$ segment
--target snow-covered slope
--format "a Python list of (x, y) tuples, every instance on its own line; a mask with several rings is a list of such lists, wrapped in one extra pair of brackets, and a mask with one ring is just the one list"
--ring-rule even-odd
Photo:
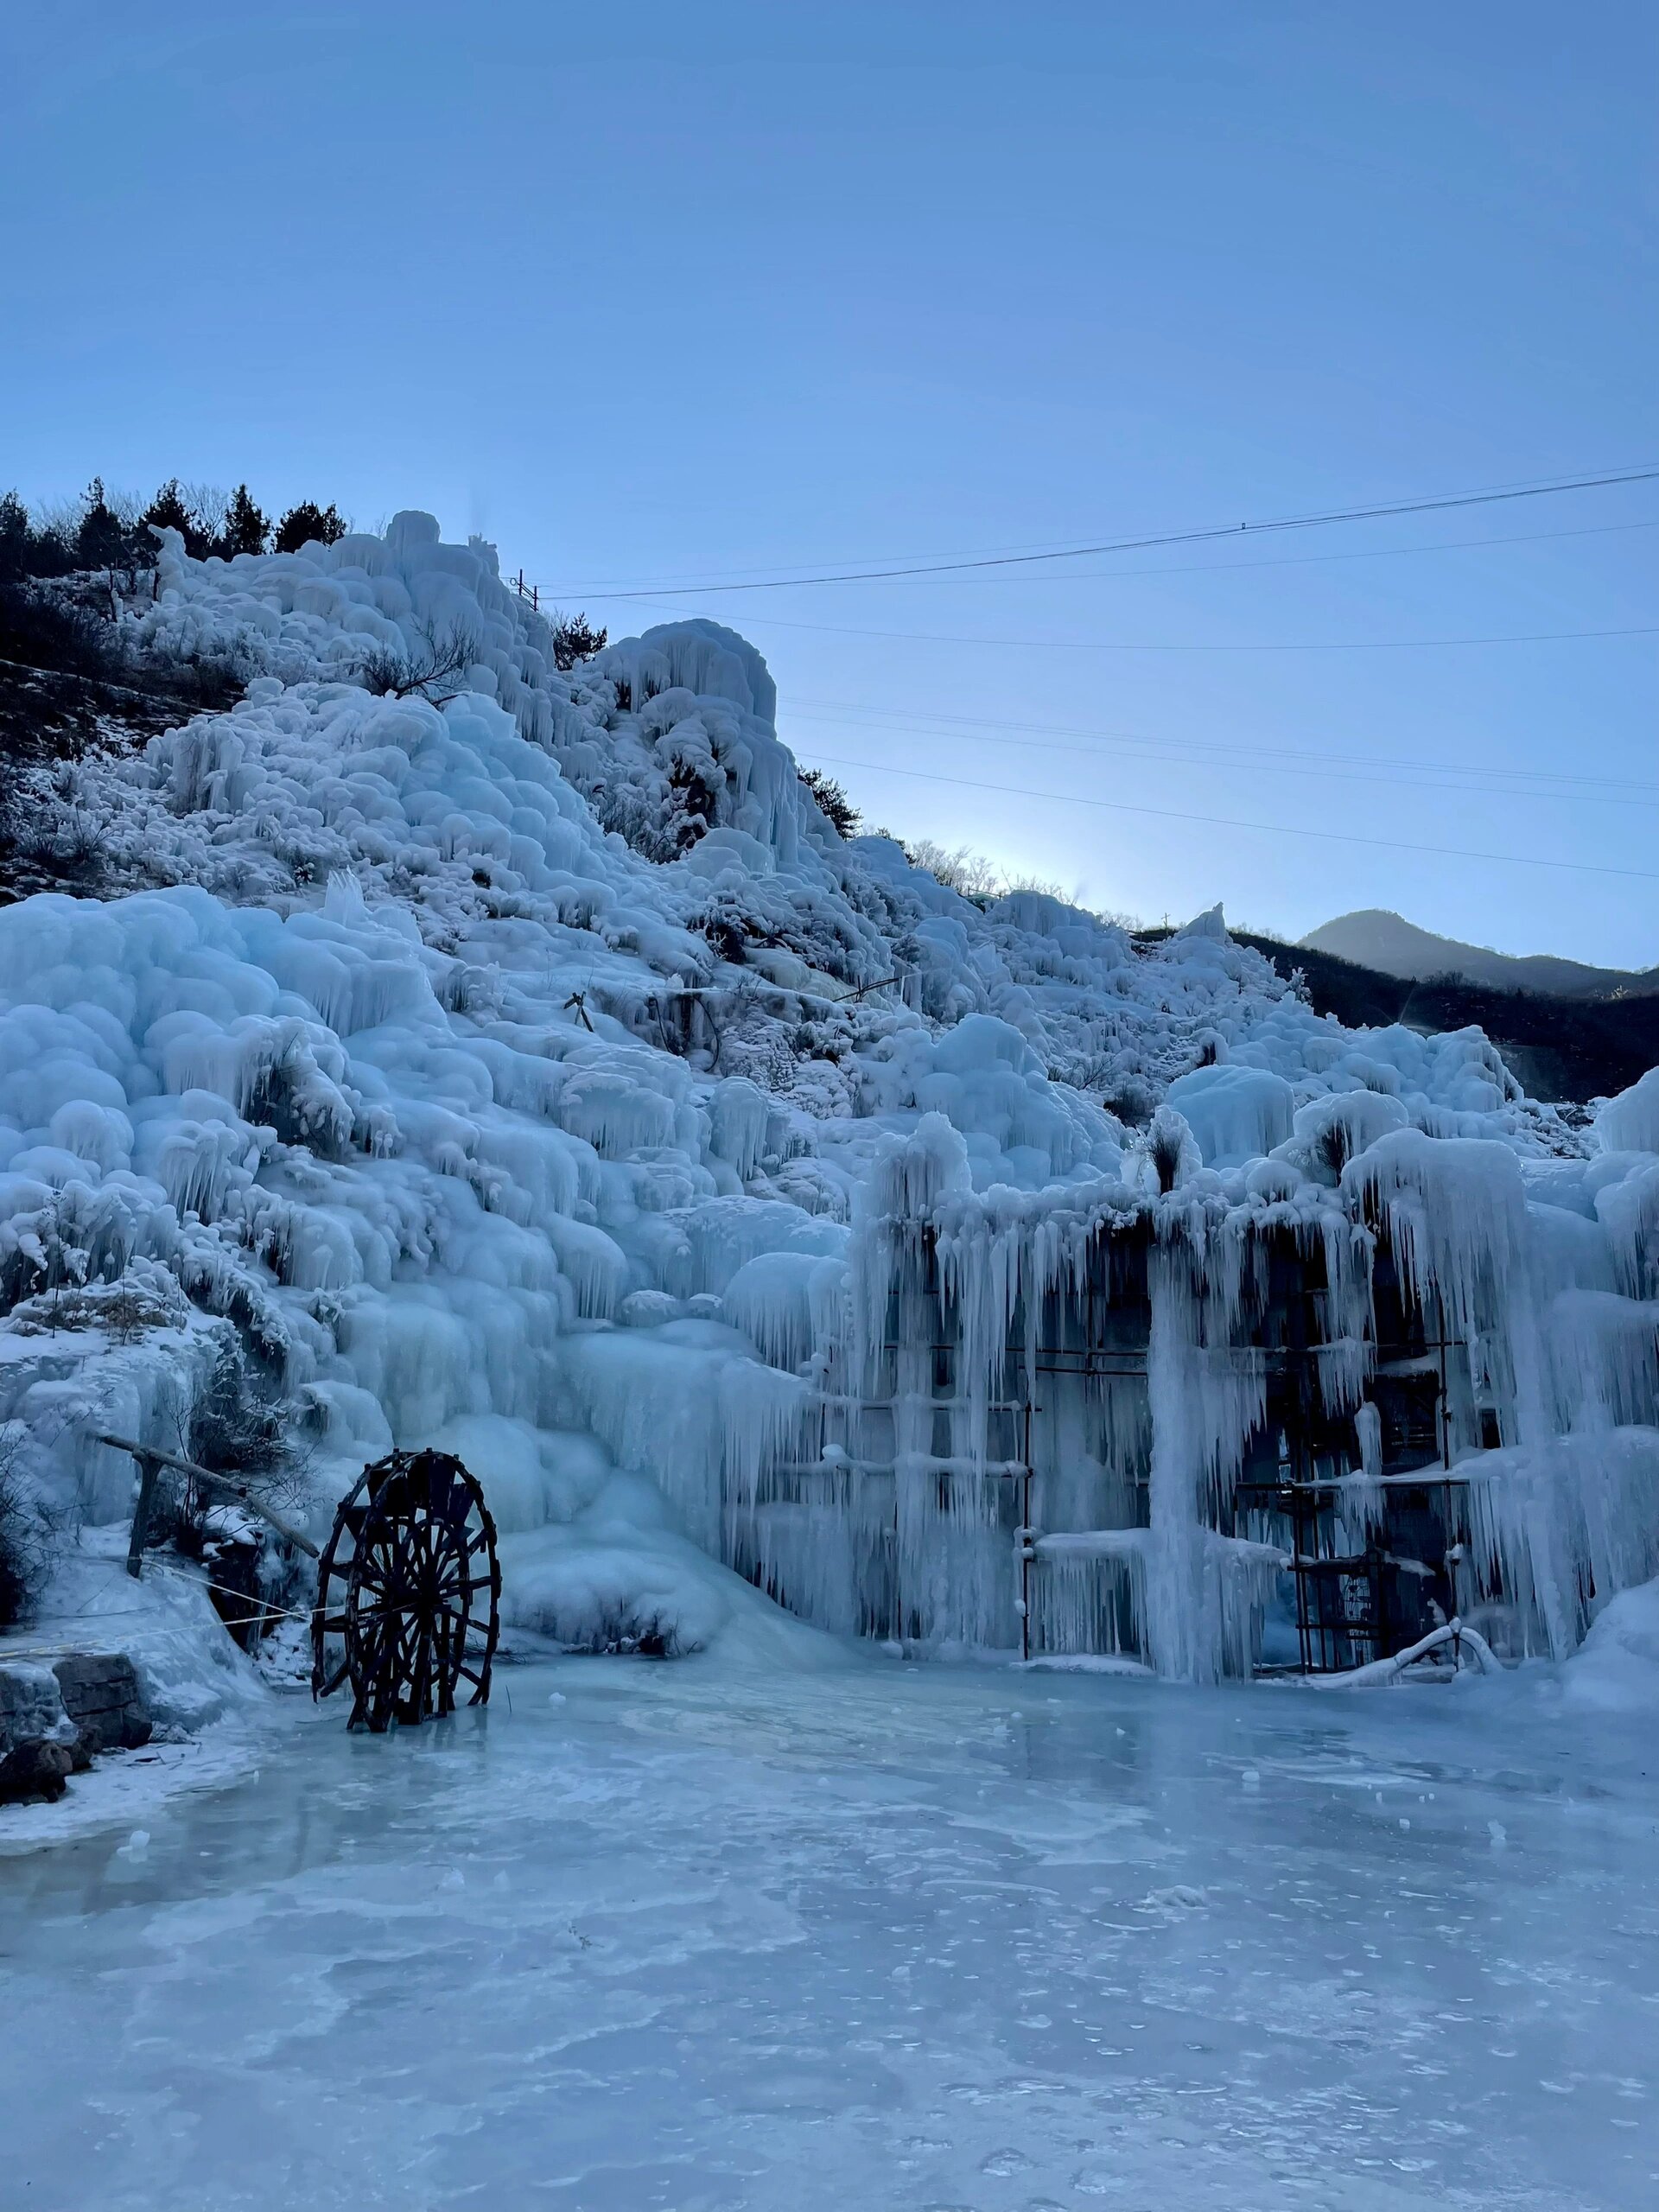
[(1021, 893), (981, 909), (912, 868), (888, 840), (840, 840), (773, 732), (774, 686), (753, 648), (709, 621), (664, 625), (560, 675), (546, 622), (501, 583), (491, 548), (443, 544), (430, 517), (403, 514), (381, 537), (198, 565), (168, 542), (155, 601), (128, 618), (157, 641), (238, 650), (257, 674), (232, 712), (200, 715), (130, 757), (88, 760), (73, 797), (118, 897), (34, 897), (0, 912), (0, 1408), (35, 1481), (99, 1523), (128, 1512), (130, 1464), (88, 1438), (100, 1426), (176, 1445), (232, 1341), (250, 1383), (291, 1407), (310, 1440), (311, 1512), (319, 1527), (358, 1465), (396, 1443), (448, 1445), (484, 1477), (506, 1540), (508, 1614), (575, 1641), (652, 1628), (684, 1644), (705, 1640), (749, 1593), (715, 1566), (732, 1490), (792, 1435), (848, 1319), (849, 1227), (897, 1146), (932, 1114), (957, 1133), (971, 1189), (1061, 1211), (1150, 1173), (1143, 1123), (1167, 1095), (1188, 1162), (1218, 1190), (1269, 1151), (1291, 1177), (1306, 1111), (1326, 1094), (1385, 1094), (1387, 1128), (1496, 1141), (1536, 1173), (1573, 1183), (1568, 1211), (1632, 1221), (1633, 1249), (1651, 1250), (1659, 1130), (1647, 1085), (1617, 1109), (1623, 1166), (1590, 1170), (1588, 1142), (1524, 1096), (1480, 1033), (1348, 1032), (1316, 1015), (1211, 913), (1154, 948), (1048, 898)]

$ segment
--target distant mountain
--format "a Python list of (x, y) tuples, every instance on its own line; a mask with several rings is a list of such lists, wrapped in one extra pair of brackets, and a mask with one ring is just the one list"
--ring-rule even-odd
[(1300, 941), (1301, 945), (1402, 979), (1415, 981), (1452, 976), (1493, 988), (1569, 998), (1600, 1000), (1624, 994), (1659, 992), (1659, 968), (1637, 972), (1603, 968), (1548, 955), (1511, 956), (1433, 934), (1389, 910), (1366, 909), (1343, 915), (1311, 931)]

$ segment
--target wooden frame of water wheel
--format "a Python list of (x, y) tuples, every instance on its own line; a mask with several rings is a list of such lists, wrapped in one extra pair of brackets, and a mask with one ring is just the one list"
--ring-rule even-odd
[(367, 1467), (341, 1505), (319, 1564), (317, 1601), (312, 1620), (314, 1697), (327, 1696), (349, 1680), (354, 1697), (348, 1726), (365, 1726), (375, 1732), (449, 1714), (461, 1699), (473, 1705), (486, 1702), (499, 1632), (500, 1578), (495, 1527), (478, 1482), (458, 1458), (429, 1450), (394, 1452)]

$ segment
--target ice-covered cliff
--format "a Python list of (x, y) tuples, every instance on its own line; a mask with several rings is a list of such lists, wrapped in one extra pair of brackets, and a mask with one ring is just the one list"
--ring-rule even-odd
[[(1173, 1188), (1222, 1236), (1231, 1214), (1329, 1190), (1332, 1119), (1344, 1129), (1338, 1172), (1410, 1217), (1414, 1252), (1527, 1273), (1536, 1327), (1575, 1330), (1613, 1376), (1594, 1414), (1624, 1428), (1652, 1421), (1659, 1077), (1612, 1103), (1587, 1138), (1526, 1098), (1479, 1033), (1349, 1032), (1314, 1014), (1211, 914), (1155, 946), (1035, 893), (977, 906), (942, 887), (887, 840), (837, 836), (774, 733), (774, 686), (753, 648), (709, 621), (663, 626), (560, 674), (546, 621), (502, 583), (491, 548), (444, 544), (430, 517), (404, 513), (387, 531), (292, 554), (194, 563), (170, 540), (154, 599), (125, 618), (146, 639), (238, 653), (254, 676), (238, 706), (83, 763), (72, 797), (118, 897), (35, 896), (0, 912), (0, 1412), (22, 1480), (98, 1526), (128, 1514), (130, 1465), (89, 1437), (104, 1427), (177, 1446), (226, 1369), (304, 1438), (308, 1508), (319, 1525), (361, 1462), (399, 1442), (456, 1449), (484, 1478), (505, 1538), (507, 1616), (578, 1642), (651, 1626), (693, 1644), (753, 1596), (717, 1567), (763, 1465), (821, 1448), (816, 1411), (856, 1338), (882, 1194), (949, 1152), (950, 1204), (978, 1213), (988, 1268), (1130, 1194)], [(857, 1605), (818, 1592), (819, 1618), (856, 1629)], [(1520, 1442), (1583, 1425), (1577, 1401)]]

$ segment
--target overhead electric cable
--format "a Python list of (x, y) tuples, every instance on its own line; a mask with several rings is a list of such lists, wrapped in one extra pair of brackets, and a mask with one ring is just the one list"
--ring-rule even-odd
[[(628, 588), (605, 594), (610, 599), (702, 596), (751, 590), (770, 590), (1024, 566), (1179, 544), (1306, 530), (1506, 502), (1659, 480), (1659, 464), (1616, 471), (1524, 481), (1404, 500), (1362, 505), (1226, 524), (1152, 533), (1039, 550), (1006, 551), (855, 569), (836, 569), (806, 575), (761, 577), (749, 581)], [(599, 595), (596, 585), (575, 585), (566, 588)]]
[[(1253, 654), (1368, 652), (1486, 646), (1643, 637), (1659, 634), (1659, 624), (1538, 632), (1498, 633), (1432, 638), (1401, 638), (1370, 640), (1231, 642), (1122, 641), (1060, 638), (1032, 639), (927, 632), (814, 623), (768, 615), (764, 619), (776, 627), (826, 634), (873, 638), (906, 643), (926, 642), (1011, 650), (1076, 651), (1163, 655), (1192, 654)], [(666, 611), (680, 611), (663, 601)]]
[[(1329, 772), (1351, 779), (1408, 784), (1433, 791), (1482, 791), (1481, 784), (1421, 782), (1402, 771), (1425, 770), (1429, 775), (1488, 779), (1499, 785), (1490, 796), (1588, 800), (1613, 804), (1659, 805), (1659, 783), (1408, 758), (1362, 755), (1342, 756), (1287, 747), (1231, 746), (1215, 740), (1152, 737), (1144, 734), (1088, 730), (1012, 720), (1007, 721), (925, 712), (909, 715), (840, 702), (794, 702), (788, 714), (802, 721), (880, 729), (930, 740), (1020, 745), (1104, 758), (1109, 749), (1128, 747), (1187, 766), (1262, 768), (1276, 772)], [(1594, 785), (1597, 790), (1510, 788), (1539, 784), (1555, 785)], [(1053, 743), (1058, 739), (1088, 739), (1084, 744)], [(950, 728), (929, 728), (927, 723), (949, 724)]]
[(819, 753), (818, 760), (844, 768), (903, 776), (913, 779), (1058, 804), (1262, 833), (1508, 864), (1592, 873), (1637, 880), (1659, 881), (1659, 873), (1609, 865), (1444, 846), (1328, 830), (1255, 822), (1081, 796), (1033, 791), (1023, 786), (1007, 785)]
[[(1581, 526), (1559, 531), (1490, 535), (1468, 539), (1431, 541), (1403, 546), (1338, 550), (1253, 560), (1196, 562), (1069, 572), (1065, 581), (1134, 579), (1150, 576), (1245, 573), (1282, 567), (1376, 561), (1452, 551), (1545, 543), (1595, 536), (1623, 534), (1659, 527), (1659, 518), (1630, 522)], [(1045, 583), (1053, 580), (1039, 575), (1008, 575), (999, 572), (965, 579), (969, 581)]]
[[(1147, 733), (1092, 729), (1012, 718), (961, 715), (936, 709), (891, 711), (855, 702), (808, 699), (791, 702), (791, 711), (810, 718), (833, 719), (846, 715), (862, 716), (906, 731), (929, 722), (995, 733), (1013, 729), (1049, 735), (1202, 749), (1243, 760), (1256, 756), (1324, 762), (1331, 759), (1330, 753), (1273, 746), (1230, 746), (1219, 740), (1157, 737)], [(1622, 791), (1659, 793), (1659, 782), (1543, 769), (1514, 768), (1425, 760), (1414, 756), (1356, 755), (1349, 759), (1388, 767), (1423, 768), (1509, 779), (1591, 784)]]
[[(1659, 528), (1659, 518), (1576, 527), (1563, 530), (1487, 535), (1467, 539), (1420, 542), (1407, 545), (1336, 550), (1240, 561), (1188, 562), (1141, 567), (1071, 571), (1065, 581), (1133, 579), (1151, 576), (1240, 573), (1286, 567), (1376, 561), (1455, 551), (1550, 543), (1585, 537), (1625, 534)], [(602, 601), (613, 597), (638, 597), (651, 604), (660, 603), (654, 592), (622, 587), (613, 594), (598, 584), (564, 586), (561, 591), (540, 587), (540, 596), (550, 603), (555, 597), (579, 595)], [(1054, 579), (1036, 573), (1014, 575), (998, 570), (957, 579), (968, 582), (1048, 583)]]

